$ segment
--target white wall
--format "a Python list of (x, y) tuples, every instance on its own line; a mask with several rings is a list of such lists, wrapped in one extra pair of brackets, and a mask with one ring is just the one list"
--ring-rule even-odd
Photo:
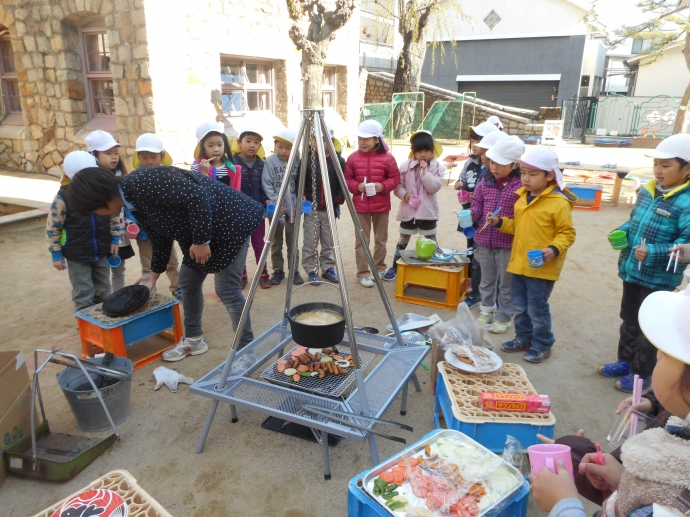
[(685, 90), (690, 82), (690, 73), (687, 68), (682, 51), (682, 47), (680, 46), (666, 52), (656, 61), (648, 65), (640, 66), (638, 70), (638, 75), (634, 94), (637, 96), (671, 95), (680, 99), (683, 95)]

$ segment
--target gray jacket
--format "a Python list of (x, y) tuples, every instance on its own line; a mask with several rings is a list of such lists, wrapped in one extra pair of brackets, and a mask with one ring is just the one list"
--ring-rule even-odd
[[(276, 203), (288, 163), (281, 159), (276, 153), (266, 158), (262, 175), (262, 187), (265, 193), (270, 200)], [(284, 205), (285, 209), (285, 216), (292, 217), (295, 212), (297, 183), (296, 182), (299, 169), (299, 161), (297, 161), (292, 171)]]

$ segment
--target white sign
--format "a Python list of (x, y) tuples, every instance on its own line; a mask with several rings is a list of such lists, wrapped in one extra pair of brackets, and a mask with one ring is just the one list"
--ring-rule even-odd
[(561, 142), (562, 138), (563, 126), (563, 120), (548, 120), (544, 122), (544, 127), (542, 135), (542, 144), (555, 144)]

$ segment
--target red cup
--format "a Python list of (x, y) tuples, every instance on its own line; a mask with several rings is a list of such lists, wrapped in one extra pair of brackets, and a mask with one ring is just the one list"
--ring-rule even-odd
[(125, 234), (127, 238), (132, 239), (136, 239), (140, 231), (140, 229), (137, 224), (131, 223), (127, 225)]
[(469, 192), (462, 190), (457, 193), (457, 196), (460, 203), (465, 203), (469, 202)]

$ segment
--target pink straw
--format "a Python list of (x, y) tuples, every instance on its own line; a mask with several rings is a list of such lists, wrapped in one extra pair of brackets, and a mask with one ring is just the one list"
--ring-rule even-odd
[[(633, 389), (633, 397), (632, 404), (633, 406), (640, 403), (641, 399), (642, 379), (641, 380), (637, 374), (634, 376)], [(630, 437), (635, 436), (637, 432), (638, 417), (636, 413), (632, 413), (631, 417), (630, 428)]]

